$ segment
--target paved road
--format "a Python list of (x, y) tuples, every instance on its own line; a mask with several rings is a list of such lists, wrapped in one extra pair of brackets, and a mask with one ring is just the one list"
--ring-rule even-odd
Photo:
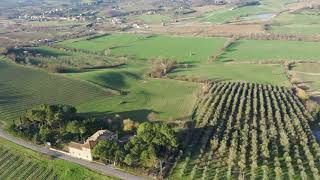
[(25, 147), (41, 153), (57, 157), (57, 158), (79, 164), (86, 167), (90, 169), (101, 173), (107, 175), (113, 176), (121, 179), (130, 180), (145, 180), (146, 178), (136, 176), (116, 169), (111, 165), (104, 165), (79, 159), (75, 158), (65, 155), (65, 154), (50, 150), (44, 147), (35, 145), (22, 140), (17, 138), (10, 135), (5, 132), (0, 128), (0, 137), (1, 137), (10, 141), (14, 143)]

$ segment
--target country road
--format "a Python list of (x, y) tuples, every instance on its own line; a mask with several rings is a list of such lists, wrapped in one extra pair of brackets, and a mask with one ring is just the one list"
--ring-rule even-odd
[(116, 169), (111, 165), (104, 165), (79, 159), (75, 158), (65, 155), (65, 154), (50, 150), (44, 147), (35, 145), (27, 142), (25, 141), (12, 136), (5, 132), (0, 128), (0, 137), (1, 137), (14, 143), (33, 150), (37, 152), (57, 157), (57, 158), (61, 159), (78, 164), (79, 164), (88, 168), (89, 169), (96, 171), (103, 174), (127, 180), (146, 180), (146, 178), (141, 177), (130, 174)]

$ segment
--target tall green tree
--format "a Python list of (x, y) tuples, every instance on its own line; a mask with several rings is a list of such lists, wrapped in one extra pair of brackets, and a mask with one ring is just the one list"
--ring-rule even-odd
[(124, 154), (121, 147), (120, 146), (116, 141), (112, 141), (105, 140), (101, 141), (94, 147), (93, 152), (93, 156), (102, 160), (112, 162), (116, 164), (117, 163), (123, 161), (124, 157)]

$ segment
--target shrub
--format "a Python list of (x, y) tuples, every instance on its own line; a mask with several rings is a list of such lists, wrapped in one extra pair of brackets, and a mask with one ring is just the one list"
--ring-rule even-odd
[(309, 95), (305, 92), (307, 91), (304, 91), (304, 90), (300, 88), (296, 88), (296, 94), (301, 100), (305, 100), (304, 101), (309, 99)]
[(138, 122), (134, 122), (134, 121), (130, 119), (126, 119), (124, 120), (123, 121), (123, 131), (128, 132), (128, 131), (132, 131), (133, 130), (139, 126), (139, 123)]
[(47, 70), (52, 73), (63, 73), (67, 71), (65, 67), (60, 65), (50, 64), (48, 65), (47, 66)]

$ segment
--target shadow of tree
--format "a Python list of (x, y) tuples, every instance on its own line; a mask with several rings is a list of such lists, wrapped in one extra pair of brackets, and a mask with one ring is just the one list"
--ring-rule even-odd
[(131, 119), (135, 121), (142, 122), (147, 121), (148, 119), (149, 114), (153, 112), (153, 113), (157, 114), (160, 113), (152, 110), (145, 109), (141, 109), (139, 110), (126, 111), (118, 112), (112, 112), (108, 111), (104, 112), (93, 112), (79, 113), (80, 116), (87, 117), (87, 118), (91, 117), (101, 119), (111, 118), (115, 118), (116, 116), (120, 117), (121, 120), (130, 118)]

